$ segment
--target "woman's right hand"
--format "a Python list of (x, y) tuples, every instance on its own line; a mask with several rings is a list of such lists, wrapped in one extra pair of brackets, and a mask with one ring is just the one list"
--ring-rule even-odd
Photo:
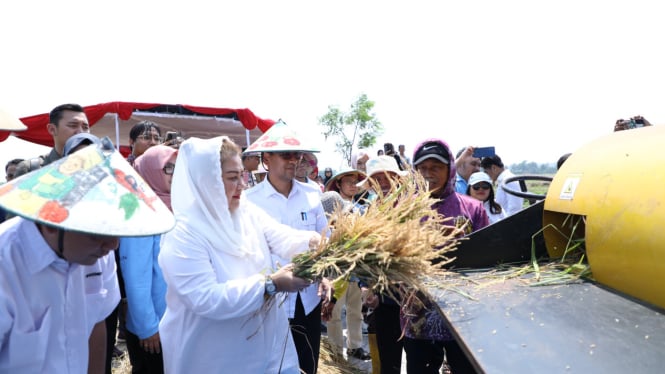
[(274, 273), (270, 275), (270, 276), (273, 281), (278, 292), (296, 292), (301, 290), (305, 288), (310, 285), (310, 282), (302, 278), (297, 277), (293, 275), (293, 264), (288, 264), (283, 267), (279, 269)]

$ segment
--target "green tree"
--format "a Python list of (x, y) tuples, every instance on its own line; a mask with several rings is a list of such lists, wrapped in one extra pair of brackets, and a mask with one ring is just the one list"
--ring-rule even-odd
[(343, 112), (338, 108), (334, 106), (328, 106), (328, 112), (323, 116), (319, 118), (319, 124), (325, 128), (324, 134), (326, 141), (329, 137), (336, 138), (336, 151), (342, 155), (349, 166), (354, 145), (358, 148), (368, 148), (374, 145), (378, 136), (382, 135), (383, 127), (372, 111), (375, 103), (369, 100), (366, 94), (361, 94), (356, 101), (352, 104), (348, 112)]
[(525, 160), (517, 164), (513, 164), (508, 167), (514, 173), (519, 175), (532, 174), (542, 175), (555, 174), (556, 172), (556, 165), (549, 163), (542, 164), (538, 164), (534, 162), (529, 162)]

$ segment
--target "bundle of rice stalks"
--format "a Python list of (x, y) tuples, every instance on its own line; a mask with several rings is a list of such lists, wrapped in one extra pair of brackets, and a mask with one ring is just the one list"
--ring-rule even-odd
[[(370, 284), (375, 291), (381, 293), (385, 292), (398, 301), (405, 291), (424, 291), (420, 277), (444, 274), (442, 267), (449, 261), (445, 254), (453, 249), (460, 230), (447, 224), (446, 219), (431, 208), (436, 201), (427, 190), (427, 183), (418, 173), (411, 173), (397, 184), (393, 183), (392, 189), (385, 195), (379, 192), (376, 199), (371, 202), (363, 212), (359, 211), (345, 212), (339, 206), (333, 213), (329, 221), (335, 225), (329, 227), (331, 234), (327, 241), (322, 241), (317, 250), (300, 254), (293, 259), (294, 266), (294, 275), (311, 280), (317, 280), (323, 277), (334, 280), (341, 279), (348, 279), (353, 275)], [(372, 184), (374, 191), (382, 191), (378, 185)], [(397, 284), (402, 287), (390, 287)], [(395, 291), (402, 295), (394, 295)]]

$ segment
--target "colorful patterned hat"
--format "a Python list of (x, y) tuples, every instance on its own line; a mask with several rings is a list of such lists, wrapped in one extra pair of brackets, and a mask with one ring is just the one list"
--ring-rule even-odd
[(104, 138), (101, 145), (91, 145), (59, 160), (0, 186), (0, 207), (15, 214), (36, 222), (70, 231), (111, 236), (145, 236), (163, 233), (171, 230), (175, 224), (175, 219), (169, 210), (139, 175), (115, 149), (109, 138)]
[(282, 152), (287, 151), (310, 152), (319, 152), (318, 148), (311, 146), (305, 146), (297, 134), (291, 129), (283, 121), (279, 120), (266, 132), (247, 148), (243, 153), (258, 152)]
[(27, 128), (20, 120), (4, 110), (0, 108), (0, 130), (19, 131), (26, 130)]

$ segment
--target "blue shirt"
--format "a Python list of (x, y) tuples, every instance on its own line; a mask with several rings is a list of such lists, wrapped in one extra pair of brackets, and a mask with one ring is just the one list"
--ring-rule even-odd
[(161, 269), (158, 264), (158, 257), (160, 250), (161, 235), (153, 235), (153, 236), (121, 238), (119, 247), (120, 267), (124, 280), (128, 309), (126, 324), (127, 329), (141, 339), (145, 339), (157, 333), (159, 328), (159, 323), (166, 309), (166, 284)]
[(466, 195), (467, 190), (468, 186), (468, 182), (463, 177), (458, 174), (456, 174), (455, 187), (455, 191), (460, 194), (465, 195)]

